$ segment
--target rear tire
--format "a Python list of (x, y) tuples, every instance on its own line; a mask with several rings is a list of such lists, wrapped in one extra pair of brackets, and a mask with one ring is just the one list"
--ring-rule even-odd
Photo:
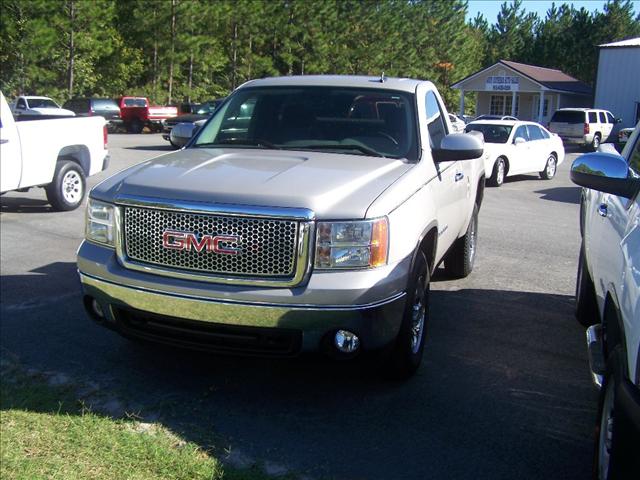
[(584, 251), (584, 243), (581, 247), (580, 252), (576, 282), (575, 301), (575, 315), (579, 323), (586, 327), (596, 324), (600, 322), (594, 284), (591, 278), (586, 265), (586, 257)]
[(444, 262), (445, 273), (449, 276), (457, 278), (462, 278), (466, 277), (472, 272), (474, 265), (477, 248), (478, 218), (478, 208), (475, 204), (472, 215), (467, 231), (464, 236), (456, 240), (447, 255)]
[(504, 158), (501, 157), (496, 160), (491, 177), (487, 180), (490, 186), (499, 187), (503, 184), (506, 172), (506, 164)]
[(600, 134), (598, 133), (597, 132), (594, 136), (594, 137), (591, 144), (591, 148), (593, 151), (597, 151), (599, 146), (600, 146), (601, 140)]
[(129, 133), (138, 134), (142, 132), (144, 128), (144, 124), (139, 120), (135, 119), (133, 120), (127, 124), (126, 128)]
[(67, 211), (76, 209), (83, 201), (86, 191), (86, 182), (84, 172), (78, 163), (68, 160), (64, 160), (57, 163), (52, 182), (45, 187), (46, 195), (49, 202), (55, 211)]
[(385, 359), (384, 371), (389, 378), (395, 380), (404, 380), (412, 376), (420, 365), (423, 356), (425, 335), (429, 317), (429, 293), (430, 271), (424, 252), (418, 251), (407, 288), (407, 299), (399, 333)]
[(550, 180), (555, 177), (557, 169), (557, 159), (553, 153), (549, 155), (545, 167), (544, 171), (539, 172), (540, 177), (546, 180)]

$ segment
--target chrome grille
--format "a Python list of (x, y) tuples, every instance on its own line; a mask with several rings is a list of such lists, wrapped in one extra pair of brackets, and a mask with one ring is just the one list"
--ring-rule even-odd
[[(197, 272), (256, 277), (292, 277), (295, 269), (298, 222), (292, 220), (268, 219), (234, 216), (213, 215), (134, 207), (124, 207), (124, 246), (127, 257), (133, 261)], [(234, 255), (192, 250), (176, 250), (163, 247), (163, 233), (168, 230), (193, 233), (199, 239), (204, 235), (213, 235), (236, 236), (240, 238), (238, 244), (220, 244), (224, 247), (240, 248), (240, 252)]]

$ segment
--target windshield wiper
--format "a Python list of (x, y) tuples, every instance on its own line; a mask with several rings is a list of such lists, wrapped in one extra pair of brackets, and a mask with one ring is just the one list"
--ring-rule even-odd
[(319, 144), (297, 145), (293, 145), (286, 147), (291, 149), (312, 150), (318, 149), (319, 150), (357, 150), (367, 155), (372, 156), (386, 158), (385, 156), (378, 152), (370, 148), (363, 145), (353, 144), (345, 144), (337, 143), (335, 144)]
[(259, 139), (255, 140), (250, 139), (234, 138), (229, 138), (216, 142), (211, 142), (195, 144), (194, 147), (202, 148), (207, 147), (226, 146), (230, 145), (245, 146), (258, 147), (270, 149), (279, 149), (281, 148), (268, 141)]

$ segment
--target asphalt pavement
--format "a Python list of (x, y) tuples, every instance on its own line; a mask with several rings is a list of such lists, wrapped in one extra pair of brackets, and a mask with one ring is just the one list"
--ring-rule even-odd
[[(240, 464), (276, 465), (307, 478), (349, 479), (584, 479), (590, 476), (597, 394), (590, 381), (583, 329), (575, 322), (573, 296), (580, 238), (578, 229), (579, 189), (569, 181), (568, 169), (576, 154), (570, 154), (551, 182), (532, 174), (510, 178), (501, 188), (487, 188), (479, 219), (479, 245), (475, 269), (467, 279), (450, 281), (438, 272), (432, 282), (431, 315), (423, 364), (415, 377), (403, 384), (384, 382), (367, 361), (338, 362), (312, 355), (296, 359), (272, 360), (209, 355), (133, 343), (91, 322), (83, 311), (74, 255), (83, 236), (84, 210), (52, 212), (41, 189), (9, 193), (0, 198), (0, 355), (12, 358), (26, 368), (60, 373), (80, 383), (90, 382), (119, 399), (126, 412), (160, 422), (180, 435)], [(126, 167), (172, 150), (159, 134), (117, 135), (108, 137), (112, 160), (109, 170), (89, 179), (89, 186)]]

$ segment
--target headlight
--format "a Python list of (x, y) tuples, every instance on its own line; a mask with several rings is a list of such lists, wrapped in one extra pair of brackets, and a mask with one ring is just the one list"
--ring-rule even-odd
[(386, 264), (388, 255), (388, 221), (386, 217), (374, 220), (360, 221), (326, 222), (318, 222), (317, 229), (315, 267), (321, 269), (349, 269), (378, 267)]
[(86, 229), (85, 233), (86, 239), (98, 243), (110, 246), (114, 246), (114, 206), (100, 201), (94, 200), (90, 198), (87, 205), (86, 224)]

